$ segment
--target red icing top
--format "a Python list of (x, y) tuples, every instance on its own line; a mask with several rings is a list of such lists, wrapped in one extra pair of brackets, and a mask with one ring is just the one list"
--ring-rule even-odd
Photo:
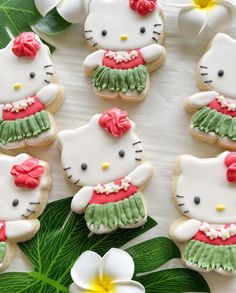
[(229, 111), (227, 107), (222, 107), (221, 103), (218, 101), (218, 97), (216, 97), (213, 101), (208, 104), (208, 108), (209, 107), (214, 110), (215, 110), (220, 113), (228, 115), (232, 117), (236, 117), (236, 110), (230, 111)]
[(5, 109), (3, 109), (3, 120), (13, 120), (22, 119), (29, 116), (33, 115), (36, 113), (40, 112), (45, 109), (45, 107), (36, 96), (33, 96), (34, 101), (35, 102), (30, 105), (29, 104), (25, 110), (21, 109), (17, 112), (8, 111)]
[(227, 170), (226, 174), (228, 182), (232, 183), (235, 182), (236, 182), (236, 152), (232, 152), (228, 154), (225, 159), (225, 164), (227, 168)]
[[(138, 188), (130, 183), (129, 184), (129, 188), (128, 186), (127, 190), (122, 189), (117, 192), (109, 193), (110, 194), (103, 193), (99, 193), (94, 190), (93, 193), (92, 197), (89, 204), (105, 204), (113, 202), (117, 202), (125, 199), (128, 198), (138, 192)], [(117, 185), (121, 185), (121, 179), (120, 179), (113, 182)]]
[(41, 46), (40, 42), (36, 39), (36, 35), (32, 32), (25, 32), (21, 34), (14, 40), (14, 42), (12, 50), (14, 54), (18, 57), (25, 57), (30, 59), (34, 59), (37, 53), (37, 52)]
[(15, 185), (18, 187), (24, 187), (32, 189), (37, 188), (40, 183), (40, 177), (44, 174), (45, 170), (44, 166), (40, 165), (38, 160), (33, 158), (31, 158), (21, 163), (23, 164), (14, 165), (11, 170), (10, 172), (14, 177), (15, 181)]
[(120, 137), (124, 135), (131, 128), (131, 124), (128, 118), (128, 113), (117, 108), (113, 108), (109, 110), (108, 110), (102, 115), (101, 116), (99, 120), (99, 124), (105, 131), (109, 132), (112, 136), (116, 137)]
[[(230, 238), (223, 240), (222, 238), (218, 237), (214, 239), (210, 239), (205, 233), (199, 230), (196, 235), (195, 234), (194, 240), (202, 242), (213, 245), (235, 245), (236, 243), (236, 235), (230, 237)], [(225, 228), (229, 227), (231, 225), (225, 225), (224, 229)]]
[(6, 223), (5, 222), (0, 220), (0, 241), (5, 241), (6, 239)]
[(125, 70), (132, 69), (141, 65), (143, 65), (145, 64), (144, 59), (140, 50), (141, 49), (136, 49), (138, 50), (127, 51), (127, 55), (128, 59), (127, 58), (123, 58), (127, 60), (121, 60), (122, 58), (118, 61), (120, 62), (116, 61), (117, 56), (118, 57), (121, 56), (120, 53), (112, 51), (106, 51), (106, 53), (104, 55), (103, 61), (102, 65), (113, 69), (120, 69)]
[(157, 1), (155, 0), (129, 0), (130, 5), (131, 9), (137, 11), (140, 15), (144, 16), (151, 12), (152, 12), (156, 9), (157, 5)]

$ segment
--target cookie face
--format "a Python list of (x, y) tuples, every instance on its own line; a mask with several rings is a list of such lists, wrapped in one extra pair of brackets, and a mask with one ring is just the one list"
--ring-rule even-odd
[(181, 213), (190, 218), (205, 222), (216, 224), (236, 223), (236, 215), (235, 211), (236, 203), (235, 195), (236, 185), (228, 181), (227, 175), (231, 166), (228, 168), (226, 164), (227, 157), (231, 154), (228, 151), (215, 158), (205, 159), (199, 159), (195, 157), (186, 155), (179, 157), (179, 174), (176, 181), (175, 190), (175, 198)]
[(163, 23), (158, 10), (158, 9), (153, 6), (156, 5), (155, 1), (146, 1), (151, 13), (143, 16), (141, 11), (137, 9), (135, 1), (121, 0), (108, 1), (106, 0), (92, 0), (89, 5), (89, 13), (85, 23), (85, 35), (87, 40), (91, 46), (105, 50), (124, 51), (145, 47), (153, 43), (158, 43), (163, 30)]
[(100, 115), (95, 115), (91, 120), (89, 124), (75, 130), (67, 131), (58, 135), (62, 148), (62, 165), (68, 177), (73, 183), (77, 182), (77, 185), (84, 186), (103, 184), (124, 177), (137, 167), (140, 163), (142, 161), (143, 153), (141, 142), (135, 133), (135, 126), (133, 122), (131, 122), (131, 129), (121, 137), (115, 137), (101, 127), (99, 123)]
[[(215, 158), (199, 159), (195, 157), (186, 155), (180, 156), (177, 162), (173, 188), (173, 193), (174, 199), (180, 211), (185, 217), (178, 220), (173, 223), (170, 228), (170, 234), (173, 239), (177, 241), (182, 248), (182, 259), (187, 266), (193, 269), (203, 272), (213, 271), (225, 275), (230, 275), (235, 274), (236, 269), (235, 252), (236, 239), (235, 210), (236, 202), (235, 198), (236, 182), (236, 152), (224, 152)], [(221, 256), (227, 254), (227, 259)]]
[(89, 124), (75, 130), (67, 130), (63, 131), (58, 134), (61, 150), (62, 165), (67, 177), (74, 185), (82, 187), (73, 198), (71, 206), (73, 211), (77, 213), (85, 213), (85, 219), (88, 227), (93, 233), (100, 234), (110, 233), (118, 228), (135, 228), (141, 226), (146, 222), (147, 216), (147, 209), (143, 200), (142, 191), (143, 187), (152, 175), (152, 169), (151, 165), (143, 161), (143, 151), (140, 140), (135, 132), (135, 124), (128, 119), (128, 113), (116, 108), (112, 108), (104, 113), (93, 116)]
[(234, 77), (236, 62), (236, 56), (235, 52), (236, 46), (236, 41), (227, 35), (223, 34), (218, 34), (214, 39), (211, 45), (209, 50), (205, 53), (200, 61), (199, 66), (199, 72), (198, 77), (200, 81), (200, 89), (204, 84), (209, 90), (213, 90), (229, 98), (236, 99), (236, 90)]
[(32, 38), (32, 53), (28, 52), (30, 56), (23, 56), (19, 57), (20, 51), (24, 49), (25, 44), (20, 43), (20, 39), (12, 40), (6, 48), (0, 50), (0, 61), (2, 65), (0, 69), (1, 82), (0, 95), (0, 102), (5, 104), (17, 101), (34, 95), (42, 88), (51, 82), (53, 74), (53, 66), (48, 47), (42, 43), (38, 36), (35, 35), (34, 41)]

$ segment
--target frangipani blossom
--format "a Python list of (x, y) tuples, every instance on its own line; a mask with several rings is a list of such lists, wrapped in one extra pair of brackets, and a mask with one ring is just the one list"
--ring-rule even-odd
[(139, 283), (135, 281), (131, 281), (134, 273), (134, 263), (132, 257), (126, 252), (120, 249), (112, 248), (103, 258), (94, 252), (88, 251), (82, 254), (76, 262), (71, 270), (71, 275), (74, 282), (70, 287), (70, 293), (88, 293), (92, 292), (107, 293), (145, 293), (144, 287)]
[(227, 29), (232, 23), (236, 16), (236, 8), (232, 1), (224, 0), (170, 0), (169, 3), (172, 6), (176, 7), (181, 8), (179, 15), (178, 23), (180, 30), (184, 35), (191, 36), (198, 36), (207, 30), (214, 34), (221, 32)]
[(35, 0), (35, 4), (38, 10), (41, 14), (42, 16), (46, 16), (49, 12), (55, 8), (56, 8), (59, 14), (66, 20), (71, 23), (76, 23), (80, 20), (83, 10), (82, 6), (84, 5), (83, 2), (85, 1), (77, 0)]

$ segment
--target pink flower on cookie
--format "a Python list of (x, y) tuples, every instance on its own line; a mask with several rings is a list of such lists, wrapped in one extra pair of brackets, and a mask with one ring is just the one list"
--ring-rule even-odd
[(25, 57), (30, 59), (34, 59), (37, 53), (41, 46), (40, 42), (36, 39), (35, 34), (31, 32), (25, 32), (21, 34), (14, 40), (14, 42), (12, 50), (14, 54), (18, 57)]
[(136, 10), (140, 15), (144, 16), (151, 12), (152, 12), (156, 9), (157, 5), (157, 1), (155, 0), (130, 0), (130, 5), (131, 9)]
[(37, 188), (40, 183), (40, 177), (44, 174), (45, 170), (45, 168), (41, 165), (40, 165), (38, 160), (33, 158), (32, 158), (25, 161), (21, 164), (15, 165), (12, 168), (10, 172), (14, 177), (15, 181), (15, 185), (19, 187), (24, 187), (32, 189)]
[(117, 108), (112, 108), (104, 113), (100, 118), (99, 121), (99, 125), (105, 130), (115, 137), (120, 137), (124, 135), (131, 127), (131, 124), (128, 118), (128, 113)]

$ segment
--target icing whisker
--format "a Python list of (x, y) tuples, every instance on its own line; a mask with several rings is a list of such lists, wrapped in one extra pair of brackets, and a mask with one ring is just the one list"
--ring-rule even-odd
[(45, 79), (44, 82), (48, 84), (50, 84), (50, 81), (49, 81)]
[(183, 212), (186, 214), (189, 213), (189, 210), (187, 210)]
[(29, 209), (27, 209), (27, 212), (32, 213), (32, 214), (36, 212)]
[(97, 43), (96, 43), (92, 46), (95, 47), (99, 44)]
[(50, 65), (48, 65), (44, 66), (45, 69), (53, 66), (52, 64)]
[(185, 204), (183, 202), (182, 204), (178, 204), (178, 206), (184, 206)]
[(93, 37), (91, 37), (89, 38), (85, 39), (88, 41), (93, 39)]
[(207, 73), (201, 73), (201, 76), (205, 76), (209, 74)]
[(208, 67), (204, 66), (200, 66), (201, 69), (208, 69)]
[(134, 152), (138, 153), (142, 153), (144, 151), (142, 150), (137, 150)]
[(208, 81), (204, 81), (204, 83), (212, 83), (214, 81), (212, 80), (206, 80)]
[(152, 41), (153, 39), (157, 44), (158, 42), (158, 40), (154, 37), (152, 37)]
[(83, 32), (88, 33), (92, 33), (94, 31), (92, 30), (86, 30)]
[(72, 175), (71, 175), (66, 178), (70, 179), (72, 178)]
[(133, 143), (133, 147), (134, 146), (141, 143), (141, 141), (140, 141)]
[(142, 159), (140, 158), (135, 158), (136, 161), (142, 161)]
[(21, 216), (26, 219), (28, 219), (28, 216), (27, 216), (23, 214)]
[(75, 185), (77, 185), (79, 183), (80, 179), (79, 179), (75, 181), (74, 184)]
[(154, 31), (153, 32), (153, 33), (159, 35), (160, 37), (161, 33), (160, 32)]
[(154, 24), (154, 27), (161, 26), (163, 25), (160, 23), (158, 24)]
[(175, 196), (178, 198), (184, 198), (184, 196), (178, 195)]
[(28, 204), (35, 205), (39, 205), (41, 203), (39, 202), (31, 202)]
[(72, 169), (71, 168), (71, 167), (67, 167), (67, 168), (62, 169), (65, 171)]
[(46, 72), (47, 75), (53, 75), (53, 73), (51, 72)]

